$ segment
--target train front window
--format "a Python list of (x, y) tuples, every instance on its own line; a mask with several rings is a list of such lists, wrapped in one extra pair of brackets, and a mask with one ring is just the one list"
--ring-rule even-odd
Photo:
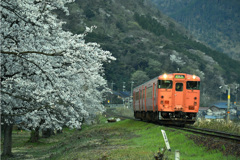
[(183, 91), (183, 83), (176, 83), (176, 91)]
[(198, 81), (187, 81), (187, 89), (192, 90), (200, 90), (200, 82)]
[(161, 88), (172, 89), (172, 81), (170, 80), (159, 80), (158, 83), (158, 88)]

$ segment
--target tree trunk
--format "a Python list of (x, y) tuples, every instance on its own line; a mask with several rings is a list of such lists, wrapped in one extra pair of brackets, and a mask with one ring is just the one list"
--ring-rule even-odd
[(58, 129), (60, 130), (57, 130), (57, 134), (61, 134), (62, 133), (62, 129)]
[(42, 137), (45, 138), (49, 138), (52, 134), (52, 129), (50, 128), (46, 128), (48, 129), (42, 130)]
[(12, 133), (13, 125), (11, 124), (4, 124), (4, 138), (3, 147), (3, 151), (2, 155), (5, 156), (12, 156)]
[(38, 142), (39, 138), (40, 138), (39, 133), (39, 128), (35, 128), (37, 129), (31, 131), (31, 136), (29, 142), (35, 143), (33, 142)]

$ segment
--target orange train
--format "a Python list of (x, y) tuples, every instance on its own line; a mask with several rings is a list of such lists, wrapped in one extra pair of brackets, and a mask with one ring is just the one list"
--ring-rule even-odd
[(174, 73), (170, 74), (164, 74), (157, 77), (133, 89), (133, 101), (134, 117), (137, 119), (141, 119), (143, 120), (159, 122), (163, 124), (192, 124), (195, 122), (197, 113), (199, 109), (200, 97), (200, 79), (198, 76), (184, 73)]

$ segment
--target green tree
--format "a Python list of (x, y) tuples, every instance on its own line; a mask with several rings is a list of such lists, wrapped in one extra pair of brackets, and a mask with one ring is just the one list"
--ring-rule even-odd
[(161, 66), (163, 65), (158, 61), (150, 58), (148, 62), (148, 68), (146, 68), (147, 75), (151, 78), (153, 78), (161, 74), (162, 70)]
[(145, 74), (147, 73), (141, 70), (138, 70), (131, 75), (131, 80), (134, 81), (134, 82), (136, 86), (140, 85), (149, 80), (149, 78), (147, 74)]

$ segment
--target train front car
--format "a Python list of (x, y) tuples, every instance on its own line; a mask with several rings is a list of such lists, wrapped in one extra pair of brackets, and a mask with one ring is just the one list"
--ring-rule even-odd
[(133, 104), (134, 114), (135, 118), (144, 120), (148, 121), (152, 121), (159, 122), (163, 124), (193, 124), (196, 119), (196, 115), (199, 109), (200, 99), (200, 78), (194, 75), (187, 74), (183, 73), (175, 73), (171, 74), (164, 74), (157, 77), (134, 88), (133, 93)]
[(175, 73), (171, 74), (167, 74), (161, 75), (158, 78), (158, 95), (157, 100), (158, 98), (158, 117), (160, 122), (167, 124), (192, 124), (194, 123), (196, 119), (196, 115), (199, 109), (200, 99), (200, 78), (194, 75), (187, 74), (183, 73)]

